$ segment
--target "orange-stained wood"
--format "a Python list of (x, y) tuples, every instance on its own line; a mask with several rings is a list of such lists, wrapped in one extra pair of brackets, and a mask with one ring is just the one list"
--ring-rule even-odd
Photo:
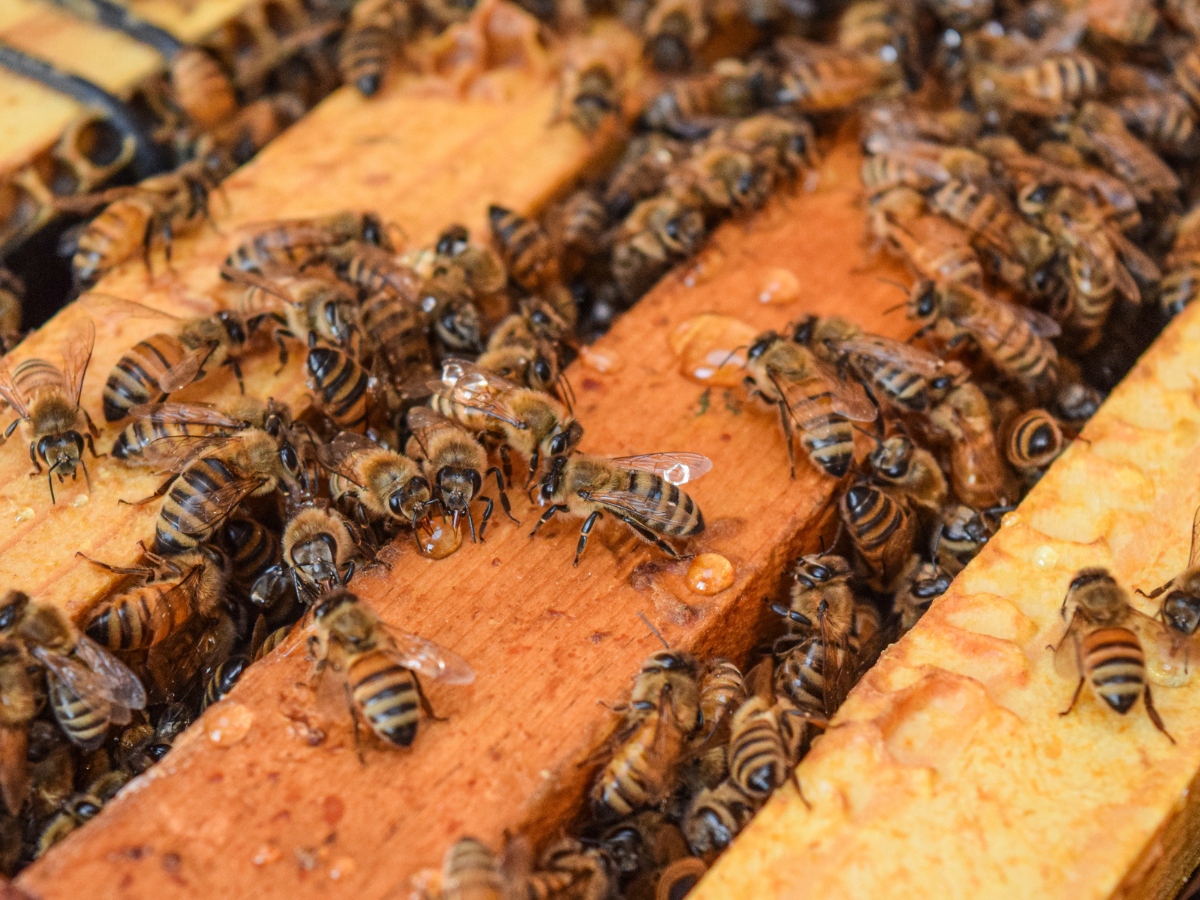
[[(274, 656), (253, 668), (226, 701), (211, 709), (157, 768), (124, 792), (104, 813), (20, 876), (18, 884), (50, 900), (114, 884), (123, 896), (398, 897), (408, 894), (411, 877), (438, 865), (446, 845), (465, 831), (498, 845), (506, 828), (544, 836), (580, 801), (588, 772), (580, 767), (612, 725), (612, 715), (596, 701), (618, 702), (639, 662), (658, 645), (635, 615), (642, 610), (677, 646), (741, 656), (754, 641), (771, 591), (790, 557), (827, 525), (835, 483), (803, 461), (791, 482), (776, 413), (748, 402), (741, 387), (708, 390), (681, 377), (666, 338), (681, 322), (703, 311), (739, 316), (759, 328), (780, 327), (803, 312), (846, 313), (868, 327), (895, 334), (906, 326), (901, 315), (883, 316), (896, 290), (878, 280), (898, 273), (864, 246), (855, 152), (847, 143), (827, 162), (815, 192), (784, 197), (748, 220), (725, 224), (696, 261), (676, 272), (624, 317), (594, 349), (621, 362), (605, 373), (577, 365), (570, 371), (588, 452), (613, 455), (678, 449), (704, 452), (716, 462), (713, 473), (688, 488), (703, 508), (710, 527), (692, 549), (719, 551), (737, 567), (733, 588), (711, 598), (689, 593), (682, 583), (686, 563), (669, 563), (608, 520), (598, 525), (581, 566), (570, 566), (579, 522), (559, 520), (532, 540), (527, 535), (539, 512), (514, 491), (519, 526), (500, 520), (483, 545), (468, 544), (446, 561), (423, 560), (406, 540), (384, 553), (387, 565), (362, 573), (353, 586), (395, 625), (437, 641), (466, 657), (479, 676), (471, 688), (431, 686), (430, 696), (444, 723), (424, 721), (412, 750), (400, 752), (368, 743), (364, 766), (355, 754), (348, 713), (318, 711), (302, 649)], [(799, 297), (789, 305), (761, 305), (763, 279), (782, 267), (798, 275)], [(521, 185), (501, 176), (473, 188), (471, 209), (511, 197)], [(315, 185), (280, 212), (325, 211)], [(235, 209), (253, 204), (252, 171), (230, 190)], [(416, 214), (403, 225), (422, 240), (444, 222)], [(268, 180), (281, 153), (264, 157), (256, 173)], [(199, 265), (216, 259), (207, 240), (194, 257)], [(358, 198), (349, 186), (338, 192), (350, 205)], [(529, 129), (528, 121), (511, 123), (513, 135)], [(488, 141), (505, 133), (496, 121)]]

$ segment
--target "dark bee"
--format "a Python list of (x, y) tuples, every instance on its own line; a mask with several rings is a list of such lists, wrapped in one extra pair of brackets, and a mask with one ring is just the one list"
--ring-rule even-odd
[(345, 212), (311, 219), (282, 220), (262, 224), (252, 230), (252, 234), (237, 246), (225, 260), (225, 267), (269, 275), (294, 273), (321, 258), (332, 249), (350, 243), (360, 243), (389, 249), (391, 245), (383, 225), (378, 217), (370, 213)]
[(558, 263), (550, 239), (537, 222), (527, 219), (504, 207), (493, 205), (488, 209), (489, 221), (493, 236), (511, 279), (526, 290), (535, 291), (559, 279)]
[(397, 48), (406, 42), (412, 29), (412, 14), (407, 0), (359, 0), (353, 6), (349, 21), (338, 48), (338, 60), (344, 81), (355, 86), (364, 97), (373, 97), (381, 85), (383, 78)]
[(335, 347), (319, 343), (313, 333), (309, 335), (309, 350), (305, 362), (306, 382), (315, 395), (317, 408), (340, 430), (363, 432), (367, 424), (370, 377), (365, 368), (349, 353)]
[(839, 514), (848, 531), (857, 555), (866, 571), (868, 584), (882, 590), (888, 590), (901, 573), (911, 551), (916, 529), (916, 520), (905, 498), (891, 490), (860, 482), (850, 488), (839, 501)]

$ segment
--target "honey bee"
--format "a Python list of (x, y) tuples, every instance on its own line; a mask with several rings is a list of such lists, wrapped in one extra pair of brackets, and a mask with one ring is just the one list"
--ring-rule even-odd
[(407, 41), (412, 29), (412, 13), (406, 0), (359, 0), (353, 6), (349, 21), (338, 48), (338, 62), (344, 81), (355, 86), (364, 97), (373, 97), (379, 89), (396, 49)]
[(420, 708), (433, 715), (418, 679), (418, 675), (452, 684), (463, 685), (473, 683), (474, 673), (466, 662), (450, 651), (420, 637), (395, 630), (381, 620), (350, 591), (338, 588), (322, 596), (315, 608), (315, 633), (308, 638), (309, 655), (315, 662), (315, 675), (329, 669), (340, 673), (346, 680), (346, 694), (354, 722), (356, 747), (358, 743), (358, 721), (360, 716), (379, 738), (392, 746), (405, 747), (411, 745), (416, 736)]
[(626, 524), (641, 539), (654, 545), (674, 559), (680, 554), (659, 535), (682, 538), (702, 533), (705, 527), (703, 515), (693, 499), (677, 487), (707, 474), (713, 464), (705, 457), (691, 453), (660, 453), (609, 459), (581, 455), (573, 456), (554, 455), (539, 488), (538, 503), (549, 507), (534, 527), (531, 537), (558, 512), (586, 518), (581, 530), (574, 561), (576, 567), (586, 547), (592, 527), (607, 512)]
[(643, 116), (647, 126), (684, 139), (693, 140), (707, 135), (723, 118), (742, 119), (754, 113), (762, 104), (763, 73), (759, 67), (735, 58), (719, 59), (707, 72), (678, 79), (646, 105)]
[(1053, 405), (1053, 413), (1059, 421), (1078, 429), (1098, 410), (1103, 401), (1103, 395), (1096, 389), (1081, 382), (1067, 382), (1060, 385), (1055, 395)]
[(1061, 123), (1057, 126), (1068, 142), (1086, 156), (1092, 157), (1103, 167), (1128, 184), (1140, 201), (1174, 195), (1180, 188), (1179, 178), (1161, 158), (1129, 132), (1118, 112), (1100, 103), (1089, 102), (1084, 104), (1074, 117)]
[(557, 244), (564, 274), (569, 279), (584, 270), (591, 258), (599, 254), (607, 245), (607, 234), (611, 223), (608, 212), (595, 192), (587, 188), (580, 188), (552, 210), (549, 230)]
[(708, 38), (710, 30), (708, 15), (701, 0), (653, 0), (644, 22), (642, 30), (646, 56), (660, 72), (681, 72), (689, 68), (696, 52)]
[(785, 38), (776, 40), (775, 45), (784, 60), (782, 82), (775, 98), (778, 104), (789, 104), (802, 113), (820, 113), (836, 111), (857, 104), (891, 88), (899, 82), (902, 73), (898, 58), (885, 52), (870, 53), (809, 45), (800, 46)]
[(695, 857), (687, 857), (676, 861), (668, 866), (659, 874), (655, 893), (655, 900), (668, 900), (685, 896), (701, 879), (709, 867), (703, 860)]
[(362, 432), (366, 428), (368, 413), (368, 395), (372, 381), (367, 371), (350, 353), (318, 341), (315, 334), (310, 333), (308, 351), (305, 363), (306, 383), (315, 396), (315, 406), (340, 430)]
[(642, 201), (631, 211), (618, 230), (612, 256), (612, 273), (627, 301), (632, 302), (648, 290), (674, 263), (695, 254), (706, 232), (702, 211), (670, 195), (661, 195)]
[(864, 160), (861, 171), (861, 179), (870, 197), (874, 198), (897, 187), (908, 187), (918, 191), (927, 191), (941, 186), (953, 180), (973, 182), (985, 179), (989, 173), (988, 161), (985, 157), (964, 148), (950, 147), (927, 142), (891, 139), (886, 148), (872, 154)]
[(687, 144), (667, 136), (655, 132), (645, 135), (639, 135), (632, 140), (610, 175), (602, 199), (603, 204), (612, 220), (623, 219), (639, 203), (659, 193), (664, 187), (668, 176), (677, 164), (688, 155)]
[(336, 502), (350, 501), (357, 506), (365, 519), (386, 519), (409, 523), (414, 527), (438, 501), (432, 497), (432, 489), (416, 461), (393, 451), (385, 449), (369, 439), (353, 433), (342, 432), (329, 444), (318, 450), (318, 459), (330, 473), (330, 492)]
[(479, 297), (495, 294), (503, 290), (508, 280), (508, 274), (503, 261), (497, 252), (490, 247), (470, 242), (469, 230), (464, 226), (453, 224), (441, 232), (435, 246), (436, 266), (443, 269), (455, 269), (460, 273), (471, 291)]
[(732, 661), (722, 658), (710, 659), (700, 682), (700, 700), (701, 719), (708, 740), (731, 712), (737, 709), (746, 697), (746, 689), (740, 669)]
[(944, 364), (940, 358), (913, 346), (878, 335), (867, 333), (860, 327), (838, 316), (817, 317), (809, 315), (803, 318), (793, 331), (793, 340), (808, 347), (825, 361), (837, 365), (839, 372), (849, 368), (868, 386), (903, 409), (919, 412), (927, 410), (931, 404), (929, 381), (940, 373)]
[(360, 329), (358, 299), (349, 286), (331, 278), (303, 278), (284, 276), (271, 279), (253, 272), (229, 269), (222, 273), (227, 279), (247, 285), (241, 304), (246, 313), (256, 317), (271, 318), (279, 323), (274, 335), (280, 350), (280, 365), (286, 364), (288, 354), (282, 338), (303, 339), (310, 333), (316, 333), (319, 339), (343, 347), (350, 347)]
[(299, 493), (303, 466), (301, 458), (286, 436), (274, 436), (266, 431), (250, 428), (231, 435), (206, 435), (166, 438), (147, 445), (145, 455), (153, 464), (178, 475), (162, 490), (166, 493), (157, 522), (154, 552), (165, 557), (173, 557), (192, 550), (211, 537), (219, 526), (247, 497), (268, 494), (282, 486), (290, 494)]
[(17, 816), (29, 793), (29, 779), (27, 767), (28, 726), (46, 700), (36, 678), (40, 669), (16, 640), (0, 639), (0, 793), (10, 814)]
[(1141, 695), (1144, 699), (1146, 711), (1154, 726), (1175, 744), (1153, 704), (1150, 686), (1147, 680), (1143, 640), (1153, 648), (1161, 648), (1167, 635), (1160, 624), (1131, 607), (1126, 593), (1107, 570), (1098, 567), (1077, 571), (1071, 582), (1061, 610), (1065, 619), (1068, 606), (1072, 607), (1071, 617), (1063, 636), (1055, 650), (1055, 666), (1061, 675), (1080, 678), (1069, 706), (1061, 715), (1067, 715), (1074, 707), (1086, 682), (1096, 696), (1118, 714), (1125, 715)]
[(448, 848), (443, 861), (440, 896), (442, 900), (506, 900), (510, 895), (509, 885), (498, 860), (486, 845), (472, 837), (462, 837)]
[(726, 849), (757, 812), (758, 804), (742, 792), (732, 780), (725, 780), (714, 788), (701, 790), (693, 799), (684, 816), (682, 828), (692, 852), (701, 856)]
[(868, 456), (868, 465), (873, 476), (903, 492), (910, 503), (929, 514), (936, 515), (943, 506), (949, 491), (948, 484), (939, 464), (930, 452), (918, 446), (905, 435), (893, 435), (878, 444)]
[(104, 308), (127, 311), (129, 315), (161, 317), (180, 322), (177, 334), (157, 333), (139, 342), (123, 354), (108, 375), (103, 394), (103, 411), (107, 422), (123, 420), (133, 407), (162, 401), (170, 394), (206, 377), (223, 365), (229, 367), (242, 387), (242, 376), (239, 358), (262, 319), (226, 309), (210, 316), (183, 321), (136, 303), (115, 298), (103, 298), (96, 302)]
[(1009, 426), (1005, 445), (1006, 459), (1016, 469), (1023, 472), (1038, 472), (1045, 469), (1063, 450), (1065, 445), (1062, 429), (1056, 419), (1044, 409), (1033, 409), (1022, 415)]
[(950, 479), (955, 495), (967, 503), (980, 508), (992, 507), (1016, 496), (1016, 489), (998, 444), (995, 426), (989, 404), (981, 389), (972, 382), (967, 381), (952, 388), (944, 399), (930, 414), (929, 423), (938, 435), (949, 447)]
[(730, 780), (748, 797), (761, 803), (784, 782), (791, 767), (797, 760), (790, 759), (784, 744), (778, 710), (761, 696), (752, 696), (743, 703), (733, 715), (730, 731), (729, 758)]
[(850, 565), (844, 557), (822, 553), (800, 557), (793, 563), (790, 574), (792, 582), (788, 607), (773, 605), (772, 609), (787, 619), (790, 630), (819, 631), (839, 647), (847, 647), (853, 624), (854, 611), (857, 602), (851, 583), (853, 575)]
[(749, 154), (724, 146), (717, 145), (701, 149), (667, 179), (667, 189), (687, 206), (705, 210), (710, 218), (740, 210), (758, 208), (766, 201), (770, 187), (766, 174)]
[(22, 339), (21, 327), (25, 294), (24, 285), (19, 278), (7, 269), (0, 267), (0, 355), (9, 353)]
[(309, 219), (281, 220), (261, 224), (252, 229), (252, 234), (235, 247), (225, 260), (223, 268), (255, 272), (265, 275), (292, 274), (320, 259), (333, 248), (352, 243), (358, 243), (391, 249), (391, 242), (381, 220), (373, 213), (343, 212)]
[(598, 820), (605, 821), (626, 816), (638, 809), (650, 806), (664, 799), (673, 785), (673, 775), (682, 753), (687, 735), (680, 726), (672, 702), (673, 694), (669, 682), (661, 690), (654, 705), (643, 713), (629, 732), (621, 737), (612, 758), (599, 774), (592, 788), (591, 795), (593, 813)]
[(479, 352), (483, 345), (482, 333), (483, 329), (481, 313), (475, 303), (475, 294), (470, 288), (462, 271), (456, 268), (438, 270), (422, 283), (418, 296), (419, 308), (428, 315), (434, 332), (441, 344), (453, 351)]
[(1158, 617), (1176, 639), (1176, 644), (1192, 638), (1200, 627), (1200, 508), (1198, 508), (1193, 520), (1192, 537), (1188, 560), (1185, 570), (1147, 595), (1151, 600), (1163, 596)]
[(983, 284), (982, 266), (965, 230), (940, 216), (925, 213), (925, 199), (914, 191), (902, 188), (893, 188), (873, 202), (868, 219), (872, 232), (877, 239), (898, 251), (921, 280), (962, 282), (978, 288)]
[(251, 664), (251, 660), (245, 656), (238, 655), (230, 657), (216, 667), (206, 681), (203, 696), (201, 702), (201, 711), (223, 699), (233, 688)]
[(57, 474), (61, 484), (67, 476), (77, 479), (77, 469), (82, 468), (90, 488), (90, 479), (82, 457), (85, 442), (94, 459), (98, 458), (94, 446), (94, 438), (100, 434), (79, 402), (95, 339), (95, 327), (90, 317), (86, 317), (72, 328), (61, 348), (63, 363), (62, 369), (45, 360), (32, 358), (21, 361), (12, 371), (6, 358), (0, 358), (0, 395), (20, 417), (7, 427), (3, 436), (5, 442), (20, 423), (29, 439), (29, 452), (35, 475), (42, 473), (40, 461), (46, 464), (52, 503), (55, 499), (53, 476)]
[(560, 369), (557, 346), (559, 341), (569, 336), (570, 327), (549, 304), (531, 297), (521, 303), (520, 311), (510, 315), (497, 324), (489, 337), (487, 349), (476, 361), (477, 366), (534, 391), (555, 391), (560, 397), (566, 394), (566, 384)]
[(793, 427), (801, 430), (801, 441), (813, 463), (833, 477), (840, 477), (848, 471), (853, 455), (853, 435), (851, 421), (871, 422), (876, 418), (877, 410), (857, 383), (842, 380), (805, 347), (772, 331), (768, 331), (758, 336), (748, 351), (746, 384), (749, 391), (778, 407), (787, 446), (792, 478), (795, 474)]
[(550, 844), (542, 854), (534, 870), (523, 838), (510, 839), (506, 848), (504, 865), (512, 888), (512, 897), (526, 897), (530, 900), (577, 897), (581, 900), (602, 900), (613, 895), (616, 887), (612, 864), (604, 852), (571, 837), (563, 837)]
[(181, 630), (184, 624), (194, 616), (212, 617), (223, 600), (229, 574), (229, 563), (223, 552), (213, 547), (203, 547), (173, 558), (168, 564), (159, 559), (156, 569), (131, 570), (102, 566), (124, 574), (140, 574), (145, 583), (108, 599), (89, 610), (83, 625), (84, 632), (101, 646), (114, 651), (146, 650)]
[(349, 522), (335, 510), (325, 508), (315, 503), (308, 503), (292, 512), (285, 528), (281, 543), (280, 561), (264, 571), (262, 576), (270, 577), (290, 570), (298, 597), (312, 601), (326, 591), (348, 581), (354, 569), (355, 560), (359, 557), (359, 537)]
[(919, 282), (914, 288), (909, 300), (909, 317), (927, 325), (933, 325), (940, 319), (947, 320), (961, 334), (969, 335), (999, 371), (1035, 395), (1050, 388), (1057, 378), (1057, 351), (1049, 339), (1061, 333), (1058, 324), (1048, 317), (1027, 308), (1007, 303), (961, 283)]
[(908, 632), (928, 609), (933, 601), (944, 593), (950, 586), (953, 576), (935, 562), (923, 561), (914, 556), (892, 599), (892, 610), (898, 621), (899, 637)]
[(502, 441), (501, 452), (506, 483), (511, 480), (506, 448), (510, 447), (529, 462), (529, 485), (536, 479), (542, 458), (569, 454), (582, 438), (583, 428), (557, 401), (543, 393), (526, 389), (465, 360), (451, 359), (444, 362), (441, 379), (427, 381), (427, 387), (433, 394), (429, 404), (434, 411), (476, 433), (498, 434)]
[(136, 676), (122, 663), (85, 635), (79, 634), (61, 611), (52, 606), (34, 601), (25, 593), (10, 590), (0, 601), (0, 636), (22, 643), (28, 652), (47, 671), (50, 704), (57, 722), (72, 743), (85, 750), (95, 749), (104, 741), (110, 723), (123, 724), (130, 720), (130, 711), (144, 708), (146, 701), (145, 691)]
[[(470, 432), (426, 407), (416, 407), (409, 411), (407, 419), (413, 434), (405, 453), (408, 457), (418, 461), (429, 484), (437, 488), (437, 499), (442, 508), (451, 513), (453, 526), (457, 530), (459, 516), (466, 516), (473, 540), (476, 540), (476, 529), (470, 509), (471, 502), (480, 496), (484, 479), (490, 475), (495, 477), (502, 507), (507, 515), (514, 521), (506, 492), (504, 479), (498, 466), (488, 467), (486, 451)], [(490, 498), (484, 497), (485, 506), (477, 537), (480, 542), (494, 506)]]
[(1180, 313), (1200, 292), (1200, 205), (1186, 212), (1177, 223), (1175, 236), (1166, 263), (1166, 270), (1158, 289), (1158, 305), (1165, 318), (1172, 318)]
[(1167, 89), (1161, 89), (1154, 92), (1123, 96), (1115, 107), (1128, 127), (1161, 153), (1171, 156), (1193, 158), (1200, 152), (1200, 128), (1190, 103), (1185, 94)]
[(419, 307), (408, 303), (387, 291), (379, 291), (370, 295), (361, 305), (361, 320), (363, 333), (382, 356), (393, 385), (398, 388), (425, 375), (432, 375), (434, 371), (434, 353), (428, 334), (428, 316)]
[(958, 574), (982, 549), (993, 533), (993, 529), (987, 519), (987, 515), (997, 510), (981, 512), (963, 504), (950, 504), (942, 511), (932, 546), (932, 556), (935, 563), (952, 577)]
[(859, 483), (850, 488), (839, 501), (839, 514), (848, 531), (855, 550), (869, 575), (867, 580), (871, 586), (886, 591), (901, 573), (911, 551), (916, 531), (916, 519), (903, 495), (868, 483)]
[(62, 803), (58, 811), (43, 828), (37, 839), (35, 855), (40, 856), (75, 830), (99, 814), (103, 807), (130, 779), (129, 773), (119, 770), (110, 770), (92, 781), (85, 791), (75, 794)]
[(563, 81), (560, 85), (560, 97), (567, 97), (568, 112), (567, 117), (583, 134), (593, 135), (607, 119), (618, 114), (621, 108), (624, 73), (621, 58), (610, 54), (596, 54), (591, 58), (565, 68)]
[(404, 302), (419, 306), (421, 281), (414, 269), (395, 255), (389, 248), (362, 241), (350, 241), (324, 251), (324, 259), (333, 263), (340, 278), (359, 289), (365, 297), (386, 291)]
[(265, 428), (270, 417), (281, 414), (290, 423), (290, 416), (280, 404), (264, 404), (252, 398), (244, 397), (227, 404), (223, 410), (205, 404), (159, 403), (136, 405), (127, 411), (135, 420), (125, 427), (113, 443), (112, 456), (130, 465), (147, 465), (146, 448), (153, 442), (167, 438), (209, 435), (227, 436), (249, 427)]
[(1104, 70), (1093, 57), (1076, 49), (1050, 49), (1043, 47), (1025, 55), (1025, 59), (1006, 65), (981, 61), (971, 66), (969, 77), (972, 93), (979, 104), (986, 107), (999, 106), (1035, 115), (1052, 116), (1082, 100), (1096, 96), (1102, 91), (1106, 82)]
[(200, 131), (210, 131), (228, 122), (236, 113), (239, 107), (235, 87), (229, 75), (215, 56), (203, 47), (186, 45), (169, 61), (168, 72), (172, 99)]
[(762, 174), (764, 182), (771, 185), (794, 178), (806, 168), (814, 168), (818, 163), (816, 140), (812, 127), (804, 119), (772, 113), (764, 113), (743, 119), (714, 133), (712, 142), (749, 154)]
[(536, 221), (524, 217), (507, 208), (492, 204), (487, 211), (493, 237), (505, 266), (512, 280), (526, 290), (534, 292), (559, 279), (558, 262), (550, 238)]

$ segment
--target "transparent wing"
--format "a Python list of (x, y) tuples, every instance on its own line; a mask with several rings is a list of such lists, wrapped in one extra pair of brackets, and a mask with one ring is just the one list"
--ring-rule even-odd
[(1149, 282), (1156, 282), (1161, 280), (1162, 276), (1161, 268), (1151, 258), (1116, 229), (1109, 229), (1109, 238), (1128, 270), (1144, 281)]
[(1026, 322), (1037, 335), (1049, 338), (1058, 336), (1062, 332), (1059, 324), (1052, 318), (1029, 308), (1009, 303), (964, 285), (956, 285), (956, 289), (972, 293), (977, 312), (969, 315), (959, 324), (966, 329), (977, 332), (995, 341), (1005, 340), (1008, 336), (1007, 331), (998, 324), (999, 316), (987, 315), (984, 311), (988, 305), (1007, 308), (1016, 317)]
[(1001, 303), (1013, 310), (1016, 315), (1028, 323), (1035, 334), (1047, 338), (1053, 338), (1061, 335), (1061, 328), (1058, 322), (1049, 316), (1031, 308), (1009, 303), (1003, 300), (996, 299), (992, 302)]
[(203, 524), (210, 525), (221, 522), (247, 498), (266, 483), (266, 479), (258, 478), (238, 480), (206, 493), (207, 502), (191, 509), (191, 511)]
[(93, 351), (95, 339), (95, 324), (91, 317), (86, 315), (73, 326), (61, 348), (61, 352), (64, 363), (63, 372), (65, 384), (70, 398), (78, 406), (86, 373)]
[(155, 419), (163, 423), (180, 424), (187, 424), (236, 429), (247, 427), (247, 422), (229, 416), (209, 404), (199, 403), (167, 403), (141, 404), (130, 409), (130, 415), (136, 418)]
[(1192, 536), (1188, 562), (1188, 569), (1195, 568), (1200, 561), (1200, 507), (1198, 507), (1194, 516), (1192, 531)]
[(419, 406), (409, 410), (407, 414), (407, 423), (413, 431), (423, 431), (439, 427), (454, 426), (452, 422), (429, 407)]
[(7, 357), (0, 357), (0, 395), (18, 414), (23, 419), (30, 418), (29, 403), (23, 392), (17, 386), (7, 362)]
[(242, 438), (238, 435), (207, 434), (209, 435), (177, 435), (160, 438), (150, 442), (144, 449), (143, 454), (150, 463), (166, 471), (180, 471), (189, 463), (203, 455), (239, 442)]
[(395, 645), (387, 654), (399, 664), (423, 676), (453, 684), (471, 684), (475, 679), (475, 673), (466, 661), (455, 653), (429, 640), (399, 630), (385, 623), (380, 623)]
[(520, 387), (513, 382), (464, 360), (451, 359), (444, 362), (441, 379), (427, 381), (427, 386), (432, 392), (454, 402), (520, 428), (526, 427), (507, 406), (507, 398)]
[(854, 354), (868, 357), (884, 364), (897, 366), (926, 377), (936, 376), (944, 364), (941, 358), (927, 351), (883, 336), (871, 334), (864, 334), (857, 337), (836, 342), (838, 349)]
[(592, 501), (597, 503), (620, 515), (630, 515), (652, 526), (666, 527), (673, 524), (673, 509), (659, 510), (657, 501), (635, 493), (623, 491), (592, 492), (587, 497)]
[(319, 463), (328, 470), (334, 472), (361, 487), (358, 473), (353, 461), (358, 454), (377, 452), (382, 449), (377, 443), (364, 436), (349, 432), (341, 432), (328, 444), (318, 445), (317, 456)]
[(177, 363), (161, 375), (159, 379), (159, 386), (164, 392), (169, 393), (179, 390), (196, 381), (199, 376), (204, 364), (212, 354), (214, 350), (213, 346), (205, 345), (190, 351)]
[(74, 653), (87, 664), (104, 682), (104, 695), (111, 701), (129, 709), (140, 709), (145, 707), (147, 697), (142, 684), (135, 674), (123, 663), (94, 641), (85, 635), (79, 635)]
[(652, 473), (675, 485), (681, 485), (698, 479), (710, 471), (713, 466), (711, 460), (700, 454), (685, 452), (676, 453), (657, 453), (626, 457), (613, 458), (609, 461), (627, 469)]
[(1055, 649), (1054, 666), (1057, 673), (1062, 677), (1074, 680), (1080, 676), (1081, 672), (1079, 656), (1079, 637), (1078, 633), (1080, 620), (1077, 614), (1073, 613), (1071, 619), (1063, 635)]
[(182, 321), (179, 317), (141, 303), (105, 293), (89, 292), (81, 297), (79, 301), (88, 311), (107, 321), (117, 321), (130, 318), (159, 318), (177, 321)]
[(223, 264), (220, 269), (222, 276), (228, 280), (250, 288), (256, 288), (265, 294), (290, 304), (295, 304), (295, 299), (287, 289), (275, 279), (269, 278), (258, 273), (247, 271)]

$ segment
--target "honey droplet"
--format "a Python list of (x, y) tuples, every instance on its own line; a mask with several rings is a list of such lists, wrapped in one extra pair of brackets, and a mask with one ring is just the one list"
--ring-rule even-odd
[(356, 871), (357, 865), (354, 860), (348, 857), (338, 857), (333, 863), (329, 872), (329, 877), (333, 880), (338, 880), (351, 875)]
[(768, 270), (762, 282), (757, 299), (764, 304), (784, 305), (793, 302), (798, 298), (800, 291), (800, 285), (799, 280), (795, 274), (786, 268), (773, 268)]
[(33, 518), (35, 514), (35, 510), (31, 507), (24, 507), (17, 512), (15, 518), (18, 523), (27, 521)]
[(579, 352), (581, 363), (586, 367), (598, 373), (604, 374), (615, 373), (624, 367), (624, 360), (615, 352), (607, 350), (596, 350), (590, 347), (582, 346)]
[(276, 862), (281, 858), (282, 854), (278, 848), (271, 844), (262, 844), (256, 851), (252, 860), (255, 865), (261, 866)]
[(733, 566), (728, 559), (717, 553), (703, 553), (694, 558), (689, 567), (685, 580), (689, 589), (696, 593), (706, 595), (715, 595), (727, 589), (733, 584), (735, 575)]
[(711, 246), (701, 252), (684, 275), (684, 284), (688, 287), (694, 287), (710, 280), (724, 259), (724, 254), (715, 247)]
[(205, 715), (205, 724), (207, 736), (214, 744), (227, 747), (242, 741), (249, 732), (254, 720), (254, 713), (241, 703), (215, 704)]
[(1044, 569), (1052, 568), (1058, 561), (1059, 556), (1056, 550), (1052, 547), (1048, 545), (1041, 545), (1035, 551), (1032, 558), (1033, 564), (1039, 568)]
[(673, 352), (681, 358), (681, 372), (688, 378), (704, 385), (733, 386), (740, 384), (745, 374), (746, 353), (758, 333), (752, 326), (736, 318), (714, 314), (701, 314), (680, 324), (670, 335), (669, 342)]
[(1020, 524), (1021, 519), (1018, 511), (1014, 510), (1007, 513), (1005, 513), (1001, 520), (1002, 527), (1014, 527)]
[(461, 519), (457, 528), (453, 526), (451, 517), (447, 517), (443, 520), (440, 516), (432, 516), (419, 523), (415, 531), (418, 549), (421, 555), (433, 559), (442, 559), (454, 553), (461, 546), (463, 524)]
[(72, 501), (71, 506), (77, 508), (84, 506), (89, 502), (89, 494), (81, 494)]

